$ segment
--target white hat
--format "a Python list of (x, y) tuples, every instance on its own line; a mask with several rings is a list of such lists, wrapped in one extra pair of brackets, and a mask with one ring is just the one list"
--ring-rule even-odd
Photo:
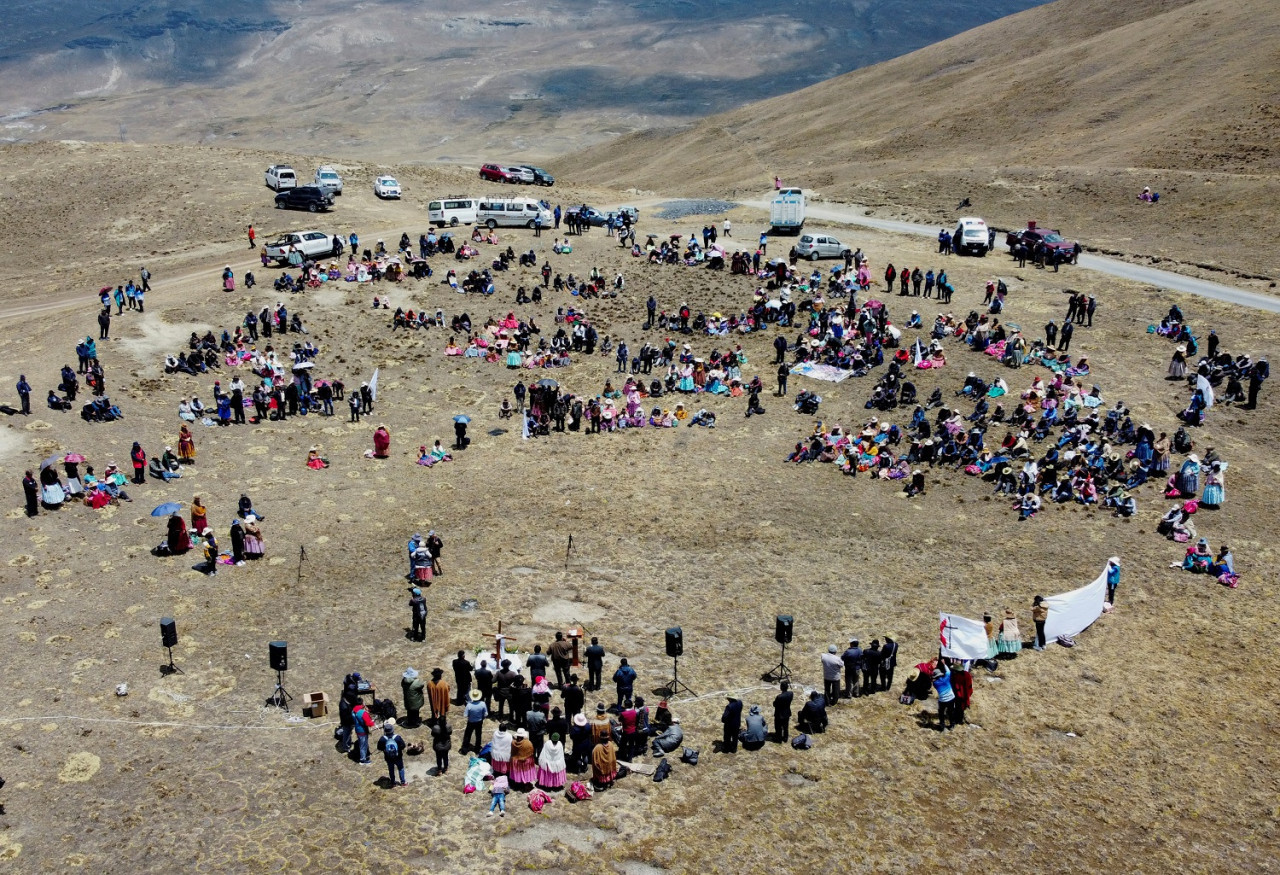
[(385, 731), (389, 733), (394, 731), (396, 727), (396, 721), (393, 719), (387, 719), (384, 723), (383, 727)]

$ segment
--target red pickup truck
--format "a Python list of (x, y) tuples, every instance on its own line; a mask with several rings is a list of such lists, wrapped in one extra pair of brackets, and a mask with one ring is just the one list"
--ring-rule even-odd
[(1026, 246), (1028, 256), (1033, 256), (1038, 244), (1043, 244), (1050, 255), (1057, 255), (1064, 254), (1069, 258), (1074, 252), (1077, 243), (1065, 239), (1058, 230), (1039, 228), (1036, 221), (1029, 221), (1026, 229), (1008, 232), (1005, 243), (1012, 252), (1019, 244)]

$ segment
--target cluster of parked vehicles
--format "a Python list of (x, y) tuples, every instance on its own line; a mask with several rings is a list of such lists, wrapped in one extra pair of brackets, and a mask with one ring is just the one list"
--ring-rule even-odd
[(482, 165), (479, 171), (479, 178), (489, 181), (513, 184), (535, 184), (549, 187), (553, 185), (555, 181), (553, 176), (542, 168), (530, 165), (521, 165), (513, 166), (488, 163)]

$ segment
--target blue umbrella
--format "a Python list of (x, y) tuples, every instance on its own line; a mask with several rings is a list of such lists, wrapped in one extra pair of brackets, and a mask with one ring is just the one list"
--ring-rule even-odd
[(168, 502), (157, 507), (151, 512), (151, 516), (155, 517), (166, 516), (180, 511), (182, 507), (180, 503), (172, 502)]
[(466, 424), (471, 422), (470, 417), (464, 414), (461, 415), (458, 415), (453, 418), (454, 421)]

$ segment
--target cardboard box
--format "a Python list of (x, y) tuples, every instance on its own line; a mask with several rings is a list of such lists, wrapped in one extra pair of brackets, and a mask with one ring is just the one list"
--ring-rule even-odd
[(310, 718), (317, 718), (326, 716), (327, 712), (327, 695), (323, 692), (310, 692), (304, 695), (303, 702), (303, 715)]

